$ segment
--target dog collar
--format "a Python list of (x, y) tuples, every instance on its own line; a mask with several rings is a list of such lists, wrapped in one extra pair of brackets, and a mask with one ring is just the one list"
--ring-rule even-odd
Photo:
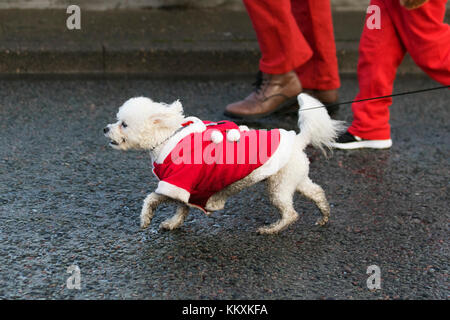
[(175, 135), (180, 131), (187, 127), (188, 126), (194, 123), (193, 121), (188, 121), (183, 123), (182, 122), (181, 127), (180, 127), (171, 135), (163, 141), (158, 144), (149, 150), (152, 152), (158, 147), (162, 145), (168, 141), (171, 138)]

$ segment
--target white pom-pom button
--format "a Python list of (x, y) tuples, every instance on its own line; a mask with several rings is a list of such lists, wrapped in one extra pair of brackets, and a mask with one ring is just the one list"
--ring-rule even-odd
[(223, 140), (223, 136), (221, 132), (217, 130), (215, 130), (211, 132), (211, 141), (216, 144), (218, 144), (222, 142)]
[(240, 134), (239, 130), (235, 129), (232, 129), (227, 132), (227, 140), (231, 142), (234, 142), (239, 140), (240, 138)]
[(245, 125), (241, 125), (240, 127), (239, 125), (239, 130), (243, 132), (245, 132), (249, 131), (249, 128)]

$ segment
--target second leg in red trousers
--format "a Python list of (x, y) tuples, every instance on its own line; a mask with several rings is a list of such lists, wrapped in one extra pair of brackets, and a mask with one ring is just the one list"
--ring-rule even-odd
[[(372, 0), (370, 5), (377, 5), (380, 9), (380, 13), (381, 29), (371, 29), (365, 24), (360, 41), (359, 48), (359, 57), (357, 69), (359, 88), (359, 92), (355, 99), (356, 100), (388, 95), (392, 93), (393, 85), (397, 69), (402, 61), (406, 51), (399, 37), (383, 0)], [(375, 100), (353, 103), (352, 108), (354, 119), (348, 131), (353, 135), (370, 140), (381, 140), (390, 139), (389, 108), (392, 102), (392, 98), (384, 98)], [(366, 17), (369, 18), (370, 14)]]
[(332, 19), (330, 0), (292, 0), (292, 13), (297, 23), (298, 27), (306, 40), (313, 53), (311, 58), (304, 63), (296, 67), (295, 71), (299, 77), (304, 88), (320, 90), (332, 90), (340, 87), (340, 81), (338, 71), (338, 65)]
[[(415, 63), (434, 79), (445, 85), (450, 85), (450, 26), (443, 22), (446, 8), (446, 0), (433, 0), (416, 9), (408, 10), (400, 5), (399, 1), (383, 0), (371, 0), (371, 4), (380, 7), (381, 29), (370, 29), (365, 25), (360, 42), (358, 69), (359, 92), (355, 100), (391, 95), (397, 70), (406, 52), (409, 52)], [(389, 118), (389, 108), (392, 103), (392, 97), (361, 102), (352, 103), (353, 121), (347, 132), (340, 137), (334, 146), (341, 149), (370, 148), (388, 148), (392, 145)]]

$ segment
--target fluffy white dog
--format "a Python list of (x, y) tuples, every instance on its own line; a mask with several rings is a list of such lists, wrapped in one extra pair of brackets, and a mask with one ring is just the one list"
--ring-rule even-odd
[[(117, 150), (140, 149), (149, 150), (154, 166), (154, 172), (160, 180), (157, 189), (145, 198), (140, 218), (141, 227), (145, 228), (149, 226), (157, 206), (164, 202), (174, 201), (179, 204), (175, 215), (161, 223), (161, 228), (171, 230), (181, 226), (189, 212), (189, 207), (194, 206), (200, 208), (207, 214), (224, 208), (227, 198), (243, 189), (263, 180), (267, 181), (268, 193), (271, 201), (280, 211), (281, 219), (273, 224), (259, 228), (258, 233), (271, 234), (279, 232), (298, 219), (298, 215), (293, 206), (293, 196), (296, 191), (315, 202), (323, 216), (315, 223), (322, 226), (328, 222), (330, 215), (330, 208), (323, 189), (309, 179), (309, 161), (304, 151), (305, 147), (310, 144), (321, 149), (330, 148), (337, 136), (344, 128), (343, 123), (331, 119), (323, 105), (316, 99), (303, 93), (298, 96), (300, 133), (278, 129), (265, 132), (261, 130), (250, 130), (244, 126), (238, 127), (230, 121), (212, 122), (202, 121), (194, 117), (184, 117), (181, 103), (177, 100), (171, 104), (159, 103), (143, 97), (133, 98), (125, 102), (117, 114), (117, 122), (104, 127), (105, 136), (110, 139), (110, 146)], [(243, 149), (247, 159), (259, 151), (261, 143), (272, 148), (267, 158), (248, 165), (244, 164), (232, 164), (212, 163), (205, 160), (206, 150), (210, 151), (210, 144), (214, 144), (215, 152), (210, 153), (214, 159), (228, 146), (236, 152), (246, 141), (251, 142)], [(190, 160), (191, 147), (196, 145), (187, 139), (197, 136), (202, 139), (199, 146), (203, 159), (199, 160), (201, 164), (182, 163), (178, 160)], [(182, 145), (183, 152), (173, 151)]]

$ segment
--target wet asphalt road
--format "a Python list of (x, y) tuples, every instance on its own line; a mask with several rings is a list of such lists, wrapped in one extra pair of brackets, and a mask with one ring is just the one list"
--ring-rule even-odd
[[(85, 81), (81, 80), (43, 81), (1, 80), (0, 88), (0, 298), (17, 299), (138, 299), (383, 299), (448, 299), (449, 247), (449, 182), (450, 130), (449, 91), (438, 91), (396, 98), (391, 109), (394, 147), (386, 151), (336, 151), (328, 161), (316, 149), (307, 149), (311, 162), (311, 177), (324, 188), (332, 206), (331, 224), (323, 229), (313, 225), (320, 212), (312, 204), (296, 194), (295, 206), (302, 218), (287, 230), (276, 236), (256, 235), (256, 227), (276, 221), (278, 215), (262, 191), (265, 185), (260, 184), (230, 199), (225, 209), (208, 217), (194, 209), (181, 229), (173, 232), (158, 231), (158, 224), (173, 213), (173, 206), (160, 207), (149, 229), (140, 232), (138, 217), (144, 196), (156, 187), (157, 180), (152, 176), (150, 158), (143, 152), (118, 152), (108, 148), (102, 133), (103, 126), (113, 121), (118, 106), (129, 97), (143, 94), (168, 103), (180, 97), (188, 114), (211, 120), (221, 120), (223, 105), (247, 95), (251, 81), (207, 81), (129, 80)], [(401, 78), (396, 84), (396, 92), (436, 86), (431, 80)], [(251, 126), (295, 128), (296, 116), (284, 114)], [(368, 266), (374, 264), (381, 268), (381, 290), (370, 291), (366, 285)], [(77, 264), (81, 271), (81, 290), (66, 289), (67, 267)], [(357, 89), (356, 79), (343, 79), (342, 100), (352, 99)], [(338, 118), (351, 120), (350, 106), (345, 106)]]

